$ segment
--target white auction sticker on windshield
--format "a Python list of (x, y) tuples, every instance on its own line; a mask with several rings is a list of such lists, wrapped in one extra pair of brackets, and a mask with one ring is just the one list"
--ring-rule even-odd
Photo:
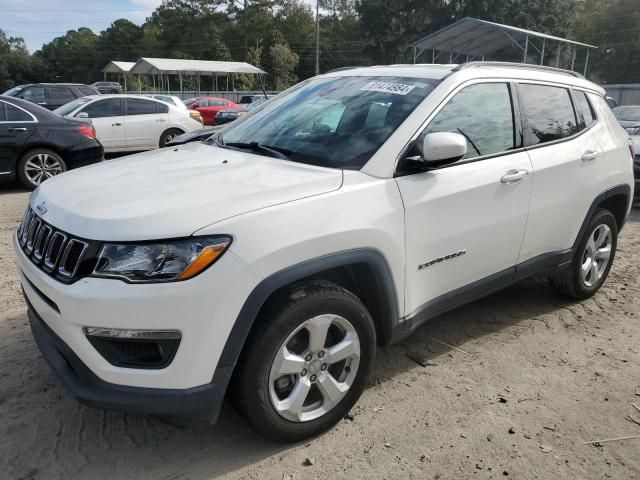
[(401, 95), (406, 95), (416, 87), (412, 85), (398, 83), (378, 81), (372, 81), (363, 86), (360, 90), (363, 91), (372, 91), (379, 92), (396, 94)]

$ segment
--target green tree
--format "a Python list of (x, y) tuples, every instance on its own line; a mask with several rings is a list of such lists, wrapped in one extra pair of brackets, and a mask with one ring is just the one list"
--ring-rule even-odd
[(282, 90), (289, 87), (297, 81), (297, 77), (294, 72), (299, 60), (298, 55), (291, 50), (285, 41), (282, 41), (281, 32), (275, 31), (272, 37), (272, 41), (268, 51), (267, 59), (269, 66), (268, 72), (271, 89)]
[(91, 83), (100, 77), (100, 72), (102, 68), (96, 47), (99, 37), (89, 29), (84, 27), (77, 30), (70, 30), (64, 36), (58, 37), (49, 43), (43, 46), (42, 50), (34, 54), (43, 61), (45, 72), (45, 80), (59, 82), (70, 82)]
[(637, 83), (640, 78), (640, 6), (637, 0), (584, 0), (580, 2), (573, 29), (574, 36), (582, 41), (598, 46), (597, 50), (591, 52), (589, 72), (592, 79), (606, 83)]

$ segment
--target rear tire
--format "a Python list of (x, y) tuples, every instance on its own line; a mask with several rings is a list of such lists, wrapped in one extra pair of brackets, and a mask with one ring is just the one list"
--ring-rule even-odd
[(168, 142), (174, 138), (185, 133), (181, 130), (176, 128), (171, 128), (162, 133), (159, 143), (159, 147), (162, 148), (166, 147), (167, 142)]
[(40, 148), (26, 152), (20, 159), (17, 164), (17, 175), (20, 182), (27, 188), (31, 190), (35, 189), (44, 181), (67, 170), (66, 164), (60, 155), (49, 149)]
[(373, 368), (376, 340), (374, 324), (364, 304), (352, 293), (333, 283), (321, 281), (313, 281), (292, 290), (273, 301), (256, 321), (257, 325), (246, 343), (231, 386), (233, 404), (255, 430), (276, 441), (297, 442), (316, 435), (330, 428), (344, 417), (356, 402), (365, 388)]
[(550, 279), (552, 287), (559, 293), (565, 296), (576, 299), (585, 299), (590, 297), (598, 291), (606, 279), (613, 263), (617, 246), (617, 239), (618, 231), (616, 219), (608, 210), (598, 209), (595, 213), (583, 235), (573, 259), (569, 266)]

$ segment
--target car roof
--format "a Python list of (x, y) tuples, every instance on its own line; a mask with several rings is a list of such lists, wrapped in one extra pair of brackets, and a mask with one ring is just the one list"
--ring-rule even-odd
[(465, 64), (408, 64), (386, 65), (367, 67), (346, 67), (328, 72), (324, 76), (402, 76), (442, 80), (453, 75), (462, 80), (478, 78), (504, 77), (519, 80), (527, 80), (546, 81), (570, 85), (596, 91), (603, 96), (605, 92), (600, 86), (587, 80), (580, 74), (572, 71), (543, 66), (529, 64), (502, 62), (470, 62)]

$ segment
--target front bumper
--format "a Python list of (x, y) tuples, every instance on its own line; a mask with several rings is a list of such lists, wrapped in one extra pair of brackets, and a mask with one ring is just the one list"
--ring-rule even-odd
[[(65, 284), (46, 274), (26, 256), (14, 235), (14, 247), (23, 290), (29, 304), (32, 327), (44, 356), (74, 395), (87, 404), (120, 410), (215, 420), (233, 365), (221, 362), (220, 357), (244, 301), (260, 279), (254, 270), (229, 250), (213, 267), (193, 279), (183, 282), (131, 285), (116, 279), (82, 278), (71, 284)], [(182, 335), (180, 345), (171, 363), (164, 368), (154, 369), (131, 368), (112, 365), (93, 346), (83, 332), (83, 327), (160, 330), (178, 329)]]
[(97, 377), (80, 359), (46, 324), (33, 308), (25, 294), (26, 301), (29, 306), (28, 315), (33, 335), (43, 356), (51, 368), (65, 386), (81, 403), (94, 407), (127, 412), (179, 417), (213, 422), (217, 420), (231, 373), (232, 367), (218, 368), (211, 383), (188, 389), (166, 389), (133, 387), (114, 384), (106, 382)]

